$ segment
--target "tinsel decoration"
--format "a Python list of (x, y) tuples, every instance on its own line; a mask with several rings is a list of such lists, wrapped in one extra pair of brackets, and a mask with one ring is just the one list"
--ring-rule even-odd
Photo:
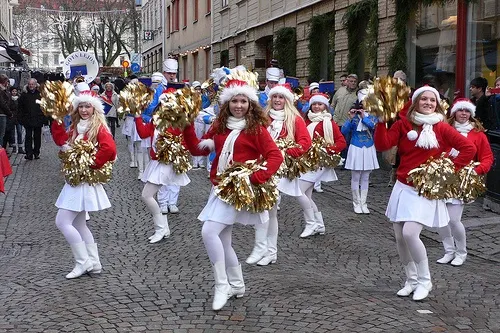
[(363, 103), (365, 110), (378, 117), (383, 119), (385, 123), (387, 123), (395, 119), (397, 114), (404, 106), (410, 95), (410, 88), (400, 80), (387, 76), (389, 77), (381, 77), (376, 79), (373, 86), (369, 86), (368, 94), (364, 100)]
[(276, 187), (277, 185), (277, 180), (274, 176), (266, 183), (258, 185), (253, 185), (250, 181), (250, 176), (255, 172), (266, 168), (264, 163), (258, 164), (256, 160), (252, 160), (244, 163), (234, 163), (227, 168), (223, 173), (219, 175), (220, 180), (215, 189), (215, 194), (223, 201), (235, 207), (237, 211), (246, 210), (256, 214), (272, 208), (276, 203), (279, 196), (279, 192)]
[(55, 120), (60, 124), (63, 123), (64, 116), (68, 115), (72, 107), (72, 103), (74, 96), (74, 88), (69, 82), (53, 81), (46, 81), (44, 84), (40, 94), (42, 99), (35, 102), (41, 105), (40, 107), (45, 116), (49, 117)]
[(259, 89), (258, 78), (258, 73), (247, 70), (233, 68), (227, 76), (220, 82), (216, 96), (214, 97), (215, 103), (218, 103), (220, 95), (224, 89), (226, 84), (229, 80), (239, 80), (247, 82), (247, 84), (256, 89), (256, 93)]
[(178, 174), (186, 173), (187, 171), (191, 170), (192, 166), (191, 162), (192, 160), (192, 156), (188, 151), (182, 144), (182, 136), (176, 136), (169, 132), (165, 132), (158, 135), (156, 143), (156, 155), (158, 159), (161, 163), (168, 164), (172, 164), (174, 171)]
[(454, 197), (454, 188), (458, 182), (454, 164), (449, 158), (445, 157), (444, 153), (438, 158), (430, 157), (427, 161), (409, 172), (407, 180), (412, 183), (419, 195), (431, 200), (440, 199), (448, 199)]
[(292, 141), (285, 139), (278, 139), (276, 143), (278, 147), (281, 151), (283, 155), (284, 160), (277, 172), (277, 176), (281, 178), (286, 178), (292, 180), (298, 177), (302, 174), (313, 170), (310, 162), (305, 154), (297, 158), (295, 158), (285, 153), (288, 148), (297, 148), (301, 146)]
[(450, 105), (449, 105), (447, 101), (444, 98), (440, 100), (440, 104), (445, 113), (446, 113), (449, 108)]
[(319, 168), (327, 167), (328, 168), (333, 168), (337, 167), (340, 162), (341, 158), (340, 154), (332, 154), (328, 152), (327, 147), (329, 146), (323, 137), (318, 136), (312, 140), (312, 144), (310, 148), (306, 153), (306, 157), (312, 170), (316, 170)]
[(131, 82), (121, 91), (119, 97), (120, 105), (118, 108), (118, 114), (121, 118), (125, 114), (129, 113), (133, 115), (140, 115), (145, 108), (150, 104), (153, 99), (154, 95), (154, 91), (142, 83), (140, 82)]
[(187, 88), (178, 89), (174, 92), (161, 94), (158, 106), (153, 116), (153, 121), (156, 127), (161, 131), (162, 131), (169, 127), (179, 128), (183, 129), (189, 124), (193, 123), (200, 111), (201, 107), (201, 95), (193, 90), (195, 89), (185, 87)]
[(107, 162), (99, 169), (94, 169), (89, 166), (94, 165), (95, 157), (97, 150), (97, 146), (93, 143), (86, 140), (76, 140), (71, 146), (73, 147), (66, 151), (59, 152), (59, 157), (62, 162), (62, 172), (68, 184), (75, 187), (82, 183), (86, 183), (91, 185), (108, 183), (112, 176), (112, 162)]
[(478, 175), (474, 169), (481, 163), (472, 161), (466, 166), (458, 171), (457, 175), (459, 180), (459, 185), (456, 189), (456, 194), (455, 198), (460, 199), (467, 203), (473, 201), (477, 198), (482, 195), (486, 192), (485, 180), (483, 175)]

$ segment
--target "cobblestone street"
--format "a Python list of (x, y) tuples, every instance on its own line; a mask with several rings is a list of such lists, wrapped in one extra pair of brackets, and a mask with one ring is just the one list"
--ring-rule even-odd
[(140, 198), (143, 185), (137, 178), (137, 169), (130, 169), (125, 140), (119, 135), (119, 158), (113, 172), (113, 180), (105, 186), (113, 208), (91, 215), (90, 226), (99, 245), (103, 273), (66, 281), (65, 276), (74, 266), (70, 248), (54, 223), (57, 210), (54, 204), (63, 184), (54, 143), (44, 143), (40, 160), (26, 161), (21, 154), (12, 157), (13, 173), (6, 182), (6, 195), (0, 195), (0, 332), (339, 332), (474, 332), (481, 333), (500, 332), (500, 215), (482, 210), (480, 201), (467, 206), (463, 215), (468, 234), (469, 257), (461, 268), (434, 263), (444, 252), (435, 232), (425, 230), (423, 240), (427, 247), (434, 288), (425, 302), (417, 302), (396, 296), (396, 292), (403, 284), (405, 276), (398, 257), (391, 225), (383, 215), (391, 189), (387, 187), (387, 171), (379, 170), (372, 174), (368, 201), (371, 215), (356, 215), (352, 210), (349, 171), (337, 171), (340, 181), (323, 185), (325, 193), (315, 193), (314, 198), (325, 218), (326, 234), (309, 239), (298, 238), (303, 228), (301, 209), (293, 198), (283, 197), (279, 214), (280, 232), (277, 263), (266, 267), (250, 266), (244, 263), (253, 246), (253, 228), (237, 225), (233, 232), (233, 244), (243, 267), (247, 291), (243, 299), (231, 299), (219, 313), (211, 310), (213, 274), (201, 237), (201, 224), (196, 218), (206, 203), (211, 186), (205, 170), (190, 170), (191, 183), (182, 189), (179, 201), (180, 214), (168, 215), (172, 236), (156, 244), (149, 244), (147, 238), (153, 231), (153, 221)]

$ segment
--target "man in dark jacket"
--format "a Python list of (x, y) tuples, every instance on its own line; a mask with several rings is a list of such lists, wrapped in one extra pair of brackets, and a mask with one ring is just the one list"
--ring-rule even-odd
[(480, 120), (486, 130), (495, 129), (495, 124), (490, 106), (488, 99), (485, 95), (486, 90), (488, 82), (485, 78), (481, 77), (477, 77), (472, 80), (470, 84), (471, 100), (476, 106), (475, 118)]
[(37, 99), (41, 99), (37, 81), (33, 78), (28, 81), (27, 91), (22, 93), (18, 102), (18, 117), (19, 123), (23, 125), (26, 131), (25, 140), (25, 153), (26, 151), (25, 159), (30, 160), (34, 159), (39, 159), (40, 154), (42, 131), (42, 126), (48, 124), (48, 120), (42, 112), (40, 106), (36, 102)]
[(6, 130), (7, 118), (12, 116), (12, 103), (10, 95), (8, 91), (9, 83), (9, 79), (5, 74), (0, 74), (0, 147), (5, 135)]

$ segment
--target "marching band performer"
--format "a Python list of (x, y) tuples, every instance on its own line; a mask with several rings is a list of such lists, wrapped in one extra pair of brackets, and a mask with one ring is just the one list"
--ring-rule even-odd
[[(281, 138), (290, 140), (298, 145), (298, 147), (286, 149), (286, 153), (295, 158), (299, 157), (308, 151), (311, 145), (311, 139), (306, 127), (304, 120), (294, 105), (294, 96), (288, 85), (277, 85), (269, 91), (269, 100), (265, 111), (268, 115), (271, 121), (268, 130), (275, 141)], [(260, 266), (265, 266), (276, 262), (277, 257), (278, 222), (277, 217), (278, 203), (269, 212), (269, 223), (256, 225), (255, 228), (255, 243), (252, 252), (246, 261), (249, 264), (256, 264)], [(301, 197), (302, 193), (299, 184), (299, 179), (290, 180), (282, 178), (278, 184), (278, 188), (281, 192), (291, 196)]]
[(277, 86), (279, 82), (281, 75), (280, 69), (276, 67), (269, 67), (266, 71), (266, 87), (264, 91), (259, 94), (259, 102), (262, 108), (266, 108), (268, 104), (268, 99), (270, 98), (269, 94), (271, 89)]
[[(283, 158), (279, 150), (266, 129), (268, 120), (259, 105), (256, 90), (243, 81), (229, 80), (220, 96), (220, 113), (209, 130), (203, 137), (202, 142), (197, 138), (192, 125), (188, 126), (184, 131), (186, 143), (193, 155), (207, 155), (213, 148), (216, 153), (209, 177), (214, 185), (218, 184), (218, 176), (229, 166), (234, 162), (244, 162), (261, 158), (267, 162), (266, 169), (255, 172), (250, 179), (253, 184), (262, 184), (269, 180), (281, 165)], [(202, 235), (206, 250), (213, 266), (215, 283), (215, 289), (212, 307), (215, 311), (221, 309), (231, 296), (242, 297), (245, 291), (245, 286), (240, 263), (232, 246), (232, 231), (234, 223), (261, 225), (268, 221), (269, 215), (267, 211), (260, 213), (251, 213), (245, 210), (237, 211), (235, 207), (220, 200), (212, 190), (206, 206), (197, 218), (203, 222)]]
[[(59, 210), (56, 217), (56, 225), (70, 245), (76, 264), (72, 271), (66, 275), (67, 280), (79, 277), (87, 272), (100, 273), (102, 269), (98, 253), (97, 245), (91, 232), (86, 223), (86, 212), (92, 212), (110, 208), (111, 204), (104, 189), (101, 184), (92, 185), (81, 183), (73, 187), (66, 182), (55, 204)], [(107, 124), (101, 99), (91, 91), (87, 84), (79, 83), (79, 95), (74, 98), (72, 102), (73, 109), (70, 114), (72, 123), (67, 133), (64, 124), (60, 124), (56, 121), (52, 121), (52, 135), (55, 143), (64, 151), (70, 150), (76, 140), (86, 140), (97, 144), (97, 150), (94, 163), (90, 168), (99, 169), (107, 162), (116, 160), (116, 145)]]
[(460, 152), (454, 162), (459, 168), (467, 165), (474, 156), (476, 150), (473, 144), (461, 135), (444, 121), (444, 112), (440, 104), (440, 95), (436, 89), (428, 86), (423, 86), (415, 91), (412, 97), (412, 103), (406, 116), (396, 121), (389, 130), (383, 122), (377, 123), (374, 137), (377, 150), (386, 151), (397, 144), (400, 157), (400, 164), (397, 170), (397, 181), (393, 188), (386, 211), (386, 215), (393, 224), (398, 252), (405, 270), (407, 279), (403, 288), (397, 292), (397, 296), (408, 296), (413, 293), (413, 300), (419, 301), (427, 297), (432, 288), (431, 278), (426, 248), (420, 238), (420, 233), (424, 227), (443, 227), (448, 224), (449, 218), (444, 200), (431, 200), (419, 195), (412, 183), (407, 180), (410, 171), (424, 163), (431, 157), (437, 157), (448, 148), (452, 147)]
[[(329, 111), (329, 101), (326, 95), (318, 93), (313, 95), (309, 101), (309, 110), (306, 114), (306, 120), (307, 129), (311, 138), (319, 137), (323, 137), (328, 145), (328, 151), (332, 153), (340, 153), (346, 146), (345, 140), (336, 123), (332, 120), (332, 116)], [(304, 238), (318, 234), (325, 234), (325, 229), (322, 214), (318, 209), (312, 198), (312, 194), (315, 183), (334, 181), (338, 179), (333, 168), (321, 168), (317, 170), (308, 172), (302, 175), (299, 182), (302, 195), (298, 197), (298, 201), (303, 210), (305, 222), (306, 222), (305, 228), (299, 237)]]
[[(475, 117), (475, 113), (476, 107), (469, 99), (461, 98), (456, 100), (451, 110), (449, 122), (455, 129), (476, 147), (477, 152), (474, 160), (480, 163), (474, 170), (480, 175), (486, 174), (493, 165), (494, 159), (492, 151), (482, 125)], [(459, 199), (451, 199), (446, 201), (446, 206), (448, 211), (450, 220), (448, 225), (438, 229), (445, 251), (445, 255), (437, 261), (437, 263), (444, 264), (450, 263), (454, 266), (461, 266), (465, 261), (467, 256), (466, 243), (466, 231), (461, 219), (464, 207), (464, 202)], [(454, 156), (458, 153), (455, 149), (449, 154)]]

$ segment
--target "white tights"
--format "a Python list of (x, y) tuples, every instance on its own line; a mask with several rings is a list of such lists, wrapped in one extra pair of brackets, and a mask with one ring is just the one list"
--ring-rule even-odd
[(417, 222), (395, 222), (393, 225), (399, 255), (402, 262), (405, 267), (410, 262), (418, 263), (427, 259), (427, 253), (424, 245), (420, 238), (420, 234), (423, 228), (423, 225)]
[(367, 190), (369, 186), (369, 176), (371, 172), (371, 170), (359, 171), (361, 170), (351, 170), (351, 189), (354, 190)]
[(79, 243), (83, 241), (88, 244), (94, 243), (94, 239), (92, 234), (86, 223), (86, 212), (84, 211), (79, 212), (63, 209), (59, 209), (57, 214), (55, 223), (57, 227), (62, 233), (69, 244), (74, 244)]
[(161, 211), (157, 201), (155, 200), (154, 196), (159, 190), (162, 186), (163, 185), (152, 184), (154, 183), (147, 182), (144, 187), (141, 195), (142, 199), (150, 213), (154, 216), (158, 214), (161, 214)]
[(225, 267), (234, 267), (240, 265), (236, 254), (232, 246), (232, 233), (233, 225), (228, 225), (212, 221), (205, 221), (202, 228), (202, 237), (207, 253), (212, 264), (219, 262), (225, 262)]
[(453, 237), (453, 238), (457, 244), (466, 244), (466, 231), (464, 226), (461, 221), (464, 205), (462, 204), (447, 204), (447, 209), (449, 214), (450, 220), (448, 225), (437, 230), (442, 240), (449, 237)]
[(301, 196), (297, 197), (299, 204), (303, 210), (309, 209), (313, 209), (315, 213), (319, 211), (316, 205), (312, 199), (312, 195), (314, 186), (314, 183), (309, 182), (301, 180), (299, 180), (299, 185), (300, 189), (303, 194)]

